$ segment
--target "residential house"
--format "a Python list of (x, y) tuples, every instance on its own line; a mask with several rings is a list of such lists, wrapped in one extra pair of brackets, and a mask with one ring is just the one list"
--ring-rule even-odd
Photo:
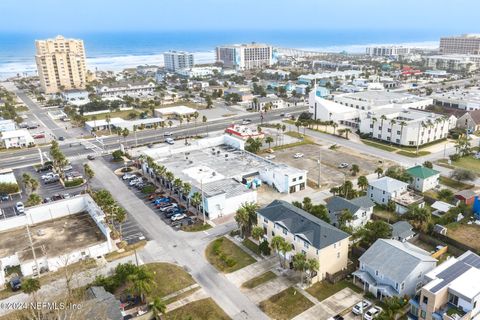
[(477, 110), (473, 111), (467, 112), (457, 120), (457, 127), (459, 128), (468, 130), (470, 132), (480, 131), (480, 110)]
[(467, 205), (472, 205), (474, 201), (476, 194), (474, 191), (466, 189), (467, 190), (462, 190), (454, 194), (455, 198), (462, 202), (463, 202)]
[(369, 183), (367, 194), (370, 199), (376, 203), (382, 205), (387, 205), (389, 201), (393, 201), (395, 204), (395, 211), (400, 214), (403, 214), (407, 212), (411, 206), (416, 205), (423, 208), (424, 204), (423, 197), (415, 194), (408, 190), (408, 184), (404, 182), (386, 176)]
[(18, 148), (27, 147), (35, 145), (34, 139), (33, 138), (27, 129), (17, 129), (19, 130), (6, 131), (0, 133), (0, 145), (7, 149), (12, 148)]
[(410, 185), (413, 189), (423, 193), (429, 190), (433, 189), (439, 185), (440, 172), (423, 166), (422, 165), (418, 165), (407, 169), (407, 172), (412, 178)]
[(348, 210), (353, 216), (352, 221), (348, 222), (347, 225), (348, 227), (357, 228), (365, 225), (371, 218), (373, 211), (374, 206), (374, 202), (370, 200), (367, 196), (360, 197), (349, 200), (338, 196), (335, 196), (327, 200), (327, 207), (330, 219), (333, 226), (339, 227), (339, 219), (342, 214), (344, 210)]
[(407, 295), (413, 296), (422, 284), (423, 276), (428, 272), (435, 268), (437, 260), (426, 251), (407, 242), (402, 242), (390, 239), (378, 239), (359, 259), (360, 265), (359, 269), (353, 273), (354, 277), (354, 283), (361, 285), (366, 292), (370, 292), (380, 299), (384, 297), (402, 296)]
[(257, 211), (257, 217), (258, 225), (264, 229), (265, 233), (264, 238), (270, 242), (274, 236), (280, 236), (293, 246), (293, 251), (286, 254), (286, 259), (291, 263), (292, 257), (297, 253), (304, 253), (308, 259), (318, 259), (320, 268), (317, 274), (313, 274), (311, 278), (313, 282), (324, 280), (327, 274), (334, 274), (346, 268), (348, 259), (348, 253), (349, 235), (322, 220), (287, 202), (280, 200), (275, 200), (265, 207)]
[(391, 225), (392, 231), (391, 239), (400, 241), (401, 242), (405, 242), (413, 238), (416, 234), (413, 230), (413, 228), (411, 224), (406, 221), (399, 221)]
[(410, 300), (410, 311), (408, 315), (408, 319), (416, 319), (435, 320), (439, 319), (454, 320), (476, 320), (480, 319), (480, 256), (470, 251), (468, 251), (457, 258), (452, 257), (444, 262), (434, 269), (424, 275), (424, 281), (425, 285), (420, 289), (420, 294)]

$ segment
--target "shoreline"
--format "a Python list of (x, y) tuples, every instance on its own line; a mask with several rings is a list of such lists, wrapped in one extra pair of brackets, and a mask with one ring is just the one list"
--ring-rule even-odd
[[(87, 68), (92, 71), (96, 70), (101, 71), (112, 71), (117, 72), (127, 68), (133, 68), (140, 65), (154, 65), (163, 66), (163, 53), (153, 52), (150, 54), (135, 54), (101, 55), (94, 57), (87, 57)], [(298, 50), (312, 51), (316, 51), (324, 53), (339, 53), (343, 51), (353, 54), (357, 54), (365, 52), (365, 48), (372, 46), (406, 46), (427, 49), (433, 49), (438, 48), (438, 41), (423, 41), (421, 42), (381, 43), (363, 44), (338, 45), (319, 47), (308, 47), (298, 48)], [(25, 73), (29, 76), (36, 75), (36, 67), (33, 55), (32, 58), (23, 57), (16, 60), (10, 57), (7, 63), (0, 63), (0, 82), (10, 77)], [(215, 62), (215, 50), (203, 51), (196, 51), (192, 50), (196, 63), (202, 64)]]

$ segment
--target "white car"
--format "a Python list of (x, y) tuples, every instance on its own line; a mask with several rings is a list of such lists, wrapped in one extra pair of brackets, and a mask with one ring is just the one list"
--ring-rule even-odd
[(24, 204), (21, 202), (17, 202), (15, 206), (15, 211), (16, 209), (17, 213), (24, 213), (25, 211)]
[(304, 155), (305, 154), (299, 153), (295, 153), (293, 156), (295, 159), (302, 158)]
[(269, 155), (265, 156), (266, 161), (267, 160), (271, 160), (276, 158), (276, 156), (274, 155)]
[(382, 308), (378, 306), (375, 306), (371, 308), (364, 314), (364, 319), (368, 320), (372, 320), (378, 316), (383, 310)]
[(352, 309), (352, 311), (355, 315), (359, 315), (368, 310), (368, 309), (372, 304), (370, 301), (366, 300), (362, 300), (362, 301), (357, 303)]
[(183, 213), (178, 213), (174, 215), (170, 218), (172, 222), (173, 221), (181, 220), (187, 217), (187, 215)]
[(350, 165), (347, 163), (340, 163), (338, 166), (338, 168), (346, 168)]

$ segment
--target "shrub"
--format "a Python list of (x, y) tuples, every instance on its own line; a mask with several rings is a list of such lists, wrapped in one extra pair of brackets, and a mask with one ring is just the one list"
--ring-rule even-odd
[(73, 179), (75, 180), (65, 181), (64, 183), (65, 187), (74, 187), (82, 185), (84, 182), (83, 178)]

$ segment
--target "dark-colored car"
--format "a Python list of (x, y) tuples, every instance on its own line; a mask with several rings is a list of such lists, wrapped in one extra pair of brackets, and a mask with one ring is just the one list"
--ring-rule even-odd
[(17, 291), (21, 289), (21, 281), (19, 277), (17, 276), (18, 277), (13, 277), (10, 281), (10, 286), (12, 290), (13, 291)]

